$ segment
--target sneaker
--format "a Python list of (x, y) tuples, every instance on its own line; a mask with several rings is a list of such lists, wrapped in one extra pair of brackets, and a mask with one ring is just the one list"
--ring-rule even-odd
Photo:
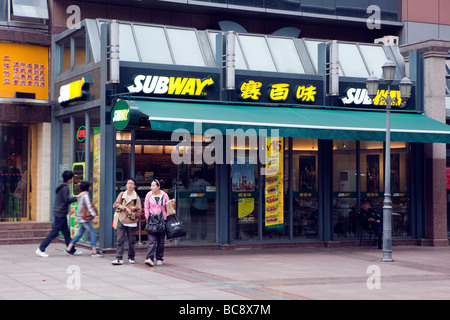
[(150, 266), (154, 266), (154, 262), (150, 259), (146, 259), (145, 262), (145, 264)]
[(101, 253), (97, 252), (96, 253), (92, 253), (91, 256), (94, 257), (103, 257), (103, 255)]
[(47, 256), (49, 255), (44, 252), (39, 249), (41, 248), (38, 248), (35, 252), (38, 256), (43, 257), (49, 257)]
[(157, 265), (159, 266), (163, 265), (163, 262), (161, 260), (157, 260)]
[(83, 253), (82, 251), (78, 251), (76, 250), (72, 252), (67, 251), (67, 249), (65, 249), (65, 252), (70, 255), (77, 256), (82, 255)]
[(116, 259), (111, 262), (113, 265), (121, 265), (123, 264), (123, 260), (119, 259)]
[(130, 265), (131, 264), (135, 264), (136, 263), (134, 259), (128, 259)]

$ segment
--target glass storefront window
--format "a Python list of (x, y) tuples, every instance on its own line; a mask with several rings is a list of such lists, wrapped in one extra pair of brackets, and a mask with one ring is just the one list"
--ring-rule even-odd
[(0, 222), (17, 221), (28, 217), (27, 199), (28, 191), (28, 126), (18, 126), (0, 125), (0, 217)]
[(391, 187), (393, 207), (393, 229), (393, 236), (411, 236), (411, 213), (410, 190), (410, 179), (409, 175), (410, 169), (410, 159), (409, 144), (402, 142), (391, 142)]
[[(373, 208), (383, 215), (384, 185), (384, 143), (380, 141), (363, 141), (359, 142), (353, 141), (333, 140), (333, 216), (334, 238), (352, 238), (358, 235), (358, 219), (357, 214), (359, 206), (357, 202), (358, 195), (360, 199), (368, 198)], [(409, 188), (410, 180), (409, 176), (410, 168), (410, 159), (409, 144), (402, 142), (391, 142), (391, 188), (393, 207), (393, 236), (411, 236), (411, 209)]]
[(318, 191), (318, 141), (313, 139), (294, 138), (293, 141), (293, 200), (293, 238), (318, 238), (318, 233), (319, 196)]
[[(200, 142), (200, 146), (184, 148), (182, 152), (190, 154), (190, 160), (176, 165), (172, 159), (172, 151), (175, 147), (175, 143), (164, 132), (150, 131), (146, 129), (138, 129), (135, 133), (136, 138), (133, 150), (132, 132), (128, 131), (116, 131), (116, 195), (125, 190), (125, 180), (129, 177), (134, 177), (137, 183), (137, 192), (143, 204), (147, 193), (151, 190), (150, 186), (152, 179), (158, 179), (161, 185), (161, 189), (167, 193), (170, 199), (177, 198), (177, 213), (184, 222), (187, 233), (186, 237), (170, 241), (175, 244), (180, 243), (216, 242), (216, 186), (215, 165), (208, 165), (202, 162), (198, 163), (195, 158), (194, 152), (203, 153), (204, 148), (202, 136), (198, 137), (191, 136), (191, 143)], [(141, 217), (141, 226), (140, 235), (146, 240), (144, 212)]]
[(356, 154), (357, 150), (356, 141), (338, 140), (333, 140), (333, 230), (334, 238), (341, 238), (356, 237), (357, 196), (357, 177)]

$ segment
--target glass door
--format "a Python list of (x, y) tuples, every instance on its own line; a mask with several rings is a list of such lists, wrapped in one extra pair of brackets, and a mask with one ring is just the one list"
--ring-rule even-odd
[(318, 238), (318, 233), (319, 196), (318, 191), (318, 141), (313, 139), (293, 138), (293, 197), (293, 238)]

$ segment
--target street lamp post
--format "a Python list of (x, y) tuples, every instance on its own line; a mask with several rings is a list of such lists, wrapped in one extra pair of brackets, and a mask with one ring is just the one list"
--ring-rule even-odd
[[(392, 98), (390, 87), (393, 81), (394, 81), (396, 65), (391, 60), (387, 60), (385, 64), (382, 66), (384, 82), (388, 85), (388, 89), (386, 98), (379, 96), (379, 104), (386, 103), (386, 140), (385, 163), (385, 170), (384, 177), (385, 185), (384, 190), (383, 213), (383, 255), (381, 261), (388, 262), (394, 261), (392, 257), (392, 215), (393, 209), (391, 197), (391, 168), (390, 145), (391, 140), (390, 135), (391, 127), (390, 118), (391, 108), (393, 104), (404, 107), (410, 96), (412, 85), (411, 81), (406, 77), (401, 80), (399, 84), (400, 90), (401, 101), (396, 97)], [(366, 80), (366, 85), (369, 97), (373, 101), (378, 93), (379, 80), (376, 76), (372, 75)]]

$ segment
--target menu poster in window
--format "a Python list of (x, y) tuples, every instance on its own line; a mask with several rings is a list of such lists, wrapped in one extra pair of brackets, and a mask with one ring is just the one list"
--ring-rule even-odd
[(238, 224), (251, 223), (255, 223), (254, 211), (255, 207), (254, 198), (246, 198), (251, 195), (254, 190), (255, 192), (255, 183), (254, 164), (247, 158), (244, 157), (234, 158), (234, 163), (232, 166), (232, 192), (238, 192), (239, 199), (238, 200)]
[[(94, 144), (93, 153), (93, 196), (92, 200), (94, 205), (99, 213), (101, 212), (100, 207), (100, 190), (101, 186), (100, 181), (100, 157), (101, 143), (100, 126), (94, 126), (93, 129)], [(100, 214), (94, 226), (96, 228), (98, 228), (100, 224)]]
[(0, 43), (0, 97), (5, 98), (31, 97), (40, 100), (48, 100), (48, 48), (46, 47), (25, 44), (9, 43)]
[(276, 138), (268, 138), (267, 141), (265, 186), (265, 227), (268, 228), (272, 227), (276, 228), (282, 226), (284, 222), (283, 205), (284, 205), (283, 200), (283, 173), (284, 175), (283, 166), (284, 153), (283, 139), (281, 136)]

